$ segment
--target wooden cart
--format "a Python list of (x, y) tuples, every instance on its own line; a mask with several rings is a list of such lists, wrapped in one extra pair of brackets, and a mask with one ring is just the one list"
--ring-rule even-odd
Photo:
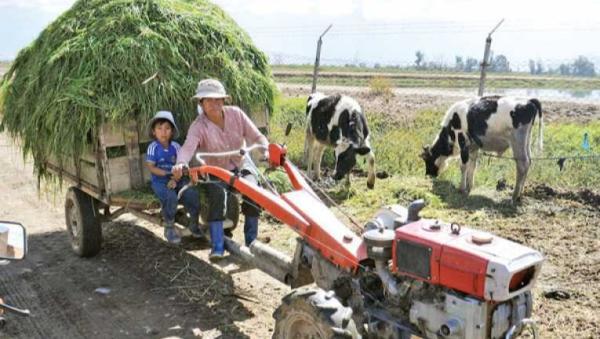
[[(73, 249), (78, 256), (87, 257), (94, 256), (101, 250), (102, 238), (102, 223), (116, 218), (128, 212), (155, 225), (161, 225), (160, 204), (150, 189), (150, 173), (144, 165), (144, 154), (150, 141), (147, 135), (145, 123), (132, 121), (121, 126), (104, 124), (96, 131), (89, 133), (89, 151), (75, 159), (58, 161), (54, 156), (46, 160), (47, 170), (70, 183), (65, 202), (65, 211), (66, 225)], [(237, 226), (239, 214), (239, 196), (231, 195), (237, 199), (229, 199), (227, 217), (224, 226), (228, 235)], [(264, 133), (268, 133), (268, 112), (251, 115), (255, 123)], [(180, 207), (176, 219), (176, 225), (182, 227), (187, 226), (187, 217)], [(208, 211), (204, 207), (208, 204), (201, 204), (201, 223)], [(189, 232), (186, 227), (182, 232), (186, 236)]]

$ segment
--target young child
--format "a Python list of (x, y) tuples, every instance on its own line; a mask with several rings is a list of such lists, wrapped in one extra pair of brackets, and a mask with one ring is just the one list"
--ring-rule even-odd
[[(174, 227), (175, 217), (178, 201), (177, 196), (179, 191), (185, 184), (184, 180), (175, 180), (171, 174), (171, 168), (175, 164), (178, 152), (181, 146), (172, 139), (177, 137), (179, 133), (171, 112), (167, 111), (158, 111), (148, 124), (148, 132), (150, 137), (155, 140), (148, 145), (146, 159), (146, 166), (152, 174), (151, 181), (151, 186), (155, 194), (161, 202), (161, 210), (165, 225), (164, 235), (168, 242), (174, 244), (180, 243), (181, 239), (177, 231)], [(194, 237), (202, 237), (203, 235), (198, 226), (198, 220), (200, 204), (198, 194), (195, 189), (188, 189), (183, 193), (182, 198), (183, 204), (190, 217), (190, 222), (188, 226)]]

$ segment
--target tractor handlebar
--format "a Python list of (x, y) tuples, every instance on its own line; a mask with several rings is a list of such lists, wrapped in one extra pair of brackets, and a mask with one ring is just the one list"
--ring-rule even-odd
[(268, 146), (260, 144), (254, 144), (250, 146), (236, 150), (220, 152), (200, 152), (196, 153), (196, 158), (199, 162), (203, 163), (203, 157), (225, 157), (237, 155), (244, 156), (248, 153), (256, 149), (268, 150)]

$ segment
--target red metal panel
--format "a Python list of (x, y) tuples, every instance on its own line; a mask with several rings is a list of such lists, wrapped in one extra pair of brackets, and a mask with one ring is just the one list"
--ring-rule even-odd
[(444, 246), (440, 264), (440, 279), (439, 283), (444, 286), (451, 288), (482, 298), (484, 297), (485, 281), (485, 277), (488, 261), (470, 253), (457, 249), (446, 246)]
[(301, 175), (297, 167), (290, 162), (285, 160), (283, 166), (286, 171), (294, 189), (299, 190), (305, 190), (312, 194), (314, 197), (318, 197), (315, 193), (310, 186)]
[(335, 264), (355, 272), (361, 261), (367, 258), (366, 247), (362, 239), (341, 222), (322, 202), (313, 196), (310, 192), (302, 190), (282, 194), (283, 199), (301, 214), (312, 225), (304, 232), (299, 232), (310, 245)]
[(274, 167), (278, 167), (282, 165), (285, 161), (286, 153), (287, 155), (287, 150), (284, 146), (277, 144), (272, 143), (268, 145), (269, 156), (269, 160), (270, 166)]
[(396, 257), (398, 241), (394, 241), (393, 256), (393, 271), (435, 284), (441, 285), (483, 298), (485, 285), (485, 277), (488, 261), (482, 254), (464, 246), (464, 238), (472, 235), (472, 230), (463, 227), (459, 234), (452, 234), (447, 225), (442, 225), (441, 231), (429, 231), (428, 227), (433, 221), (424, 219), (401, 227), (396, 230), (396, 240), (401, 239), (430, 247), (432, 251), (430, 263), (431, 278), (429, 280), (418, 277), (406, 272), (398, 271), (398, 261)]

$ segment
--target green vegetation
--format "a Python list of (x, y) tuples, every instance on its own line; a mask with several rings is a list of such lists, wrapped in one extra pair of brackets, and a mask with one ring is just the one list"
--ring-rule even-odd
[(391, 80), (383, 76), (376, 76), (371, 79), (369, 83), (369, 87), (370, 93), (374, 95), (381, 96), (389, 97), (393, 95)]
[[(449, 205), (459, 205), (466, 200), (455, 189), (460, 181), (460, 170), (457, 162), (451, 163), (446, 171), (438, 179), (432, 180), (425, 177), (423, 161), (419, 156), (422, 146), (431, 143), (439, 129), (439, 123), (444, 111), (421, 111), (414, 120), (403, 124), (399, 122), (390, 124), (389, 119), (379, 112), (366, 112), (372, 133), (371, 141), (375, 151), (378, 171), (384, 171), (391, 175), (390, 179), (378, 180), (374, 191), (362, 190), (366, 178), (355, 178), (357, 182), (349, 193), (352, 198), (345, 202), (360, 210), (365, 208), (365, 215), (372, 213), (372, 209), (400, 198), (405, 202), (417, 198), (424, 198), (437, 208)], [(562, 172), (554, 159), (534, 161), (530, 171), (527, 183), (529, 187), (543, 184), (562, 189), (597, 188), (600, 181), (600, 173), (597, 169), (600, 160), (567, 160)], [(287, 142), (289, 157), (294, 163), (300, 163), (302, 158), (304, 134), (305, 99), (301, 98), (280, 98), (276, 99), (276, 107), (272, 123), (272, 139), (278, 142)], [(600, 146), (600, 122), (594, 122), (586, 125), (571, 123), (547, 123), (544, 132), (544, 157), (588, 154), (580, 147), (585, 131), (591, 136), (590, 144)], [(498, 181), (505, 179), (510, 187), (515, 183), (515, 162), (510, 159), (498, 159), (481, 156), (475, 178), (475, 191), (485, 191), (494, 196), (501, 196), (509, 206), (511, 188), (496, 194), (495, 189)], [(327, 150), (323, 166), (333, 166), (333, 153)], [(283, 135), (285, 127), (290, 121), (295, 127), (287, 139)], [(532, 150), (535, 156), (537, 129), (537, 123), (533, 132)], [(361, 169), (366, 170), (366, 165), (359, 159), (358, 164)], [(511, 156), (508, 151), (504, 156)], [(451, 199), (450, 203), (444, 199)]]
[(0, 98), (1, 129), (22, 140), (23, 151), (33, 155), (37, 169), (43, 171), (44, 160), (50, 153), (66, 158), (80, 153), (91, 145), (98, 127), (103, 121), (120, 125), (132, 118), (144, 123), (159, 109), (169, 109), (175, 113), (179, 125), (183, 128), (197, 115), (191, 99), (199, 79), (213, 76), (223, 81), (234, 102), (250, 112), (266, 105), (272, 111), (275, 88), (266, 56), (254, 46), (248, 35), (220, 8), (206, 0), (78, 0), (73, 7), (48, 26), (32, 44), (21, 51), (2, 80)]

